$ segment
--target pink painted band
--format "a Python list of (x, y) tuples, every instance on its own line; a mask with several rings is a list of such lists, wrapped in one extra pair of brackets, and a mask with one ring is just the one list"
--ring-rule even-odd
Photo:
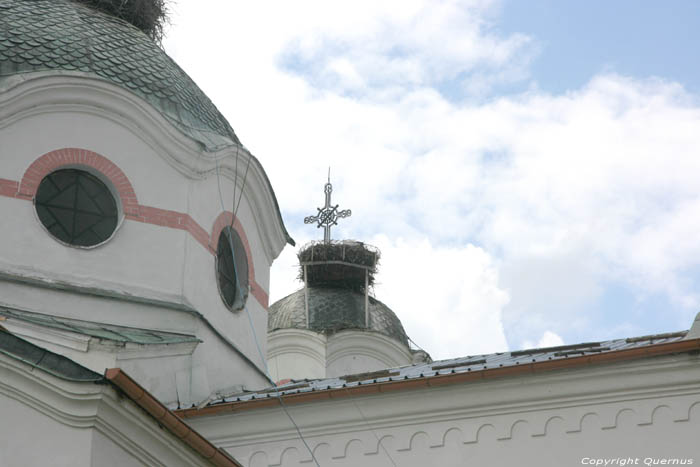
[[(139, 204), (137, 197), (132, 185), (122, 170), (115, 164), (104, 156), (88, 150), (75, 148), (63, 148), (45, 154), (35, 160), (26, 170), (20, 182), (0, 178), (0, 196), (10, 197), (29, 201), (33, 200), (41, 180), (50, 173), (62, 167), (76, 165), (91, 167), (111, 181), (119, 196), (126, 219), (186, 231), (202, 246), (213, 255), (216, 254), (219, 235), (224, 227), (231, 224), (232, 212), (222, 212), (215, 221), (210, 234), (188, 214)], [(266, 310), (269, 303), (269, 294), (256, 282), (251, 249), (244, 229), (237, 218), (233, 226), (241, 238), (248, 259), (249, 279), (252, 294)]]

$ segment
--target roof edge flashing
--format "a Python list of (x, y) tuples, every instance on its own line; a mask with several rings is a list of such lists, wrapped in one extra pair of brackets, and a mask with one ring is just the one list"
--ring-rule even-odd
[(141, 386), (120, 368), (111, 368), (105, 370), (104, 378), (126, 395), (134, 402), (181, 441), (214, 465), (224, 467), (240, 467), (242, 466), (223, 449), (217, 447), (196, 431), (187, 425), (184, 421)]
[(695, 339), (699, 339), (700, 337), (700, 311), (696, 316), (692, 324), (690, 329), (686, 335), (684, 339), (686, 340)]

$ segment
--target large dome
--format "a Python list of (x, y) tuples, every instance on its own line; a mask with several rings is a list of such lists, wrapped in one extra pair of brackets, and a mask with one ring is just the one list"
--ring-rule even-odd
[[(306, 318), (305, 295), (304, 288), (270, 305), (268, 320), (268, 332), (279, 329), (296, 328), (312, 330), (318, 332), (331, 333), (345, 329), (365, 329), (365, 294), (346, 289), (319, 287), (308, 287), (309, 313), (309, 324)], [(369, 296), (369, 330), (377, 332), (396, 340), (408, 347), (408, 339), (400, 321), (393, 311), (383, 303)]]
[(147, 101), (180, 130), (203, 145), (206, 150), (214, 151), (239, 142), (232, 128), (210, 100), (175, 62), (149, 37), (131, 24), (70, 0), (0, 0), (0, 88), (7, 77), (19, 74), (46, 71), (92, 75), (126, 89)]

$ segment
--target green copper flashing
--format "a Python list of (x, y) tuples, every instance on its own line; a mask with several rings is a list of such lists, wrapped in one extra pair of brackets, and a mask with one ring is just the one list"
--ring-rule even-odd
[(71, 332), (101, 339), (109, 340), (121, 343), (145, 344), (174, 344), (194, 342), (201, 342), (196, 336), (120, 326), (99, 323), (72, 319), (8, 308), (0, 306), (0, 315), (10, 320), (19, 320), (23, 322), (57, 330)]

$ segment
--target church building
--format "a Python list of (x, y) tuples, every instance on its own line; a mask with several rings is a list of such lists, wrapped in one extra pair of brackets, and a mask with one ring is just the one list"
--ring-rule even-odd
[(363, 242), (330, 240), (330, 223), (351, 213), (330, 204), (331, 180), (325, 185), (326, 206), (307, 221), (326, 227), (325, 241), (312, 243), (299, 250), (301, 289), (270, 305), (270, 267), (286, 245), (294, 246), (262, 162), (244, 146), (216, 106), (160, 47), (158, 22), (141, 21), (155, 13), (128, 9), (162, 4), (158, 1), (62, 0), (0, 0), (0, 375), (0, 466), (412, 466), (515, 465), (538, 466), (601, 465), (599, 459), (616, 459), (617, 465), (687, 465), (700, 463), (700, 317), (687, 330), (656, 335), (432, 361), (428, 353), (413, 346), (400, 321), (401, 310), (393, 310), (371, 294), (380, 252)]

